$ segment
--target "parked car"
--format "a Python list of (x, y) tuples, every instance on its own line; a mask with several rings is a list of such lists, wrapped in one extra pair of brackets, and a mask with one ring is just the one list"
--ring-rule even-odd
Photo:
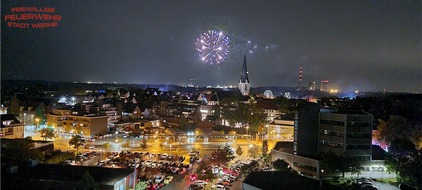
[(212, 185), (211, 188), (211, 189), (216, 190), (225, 190), (226, 189), (224, 185), (220, 184), (214, 184), (216, 185)]
[(193, 183), (196, 184), (204, 186), (208, 183), (202, 180), (198, 180)]
[(156, 175), (155, 179), (155, 183), (160, 184), (162, 181), (163, 183), (164, 177), (161, 175)]
[(189, 176), (189, 178), (192, 182), (193, 181), (197, 179), (197, 174), (193, 174)]
[(192, 184), (189, 186), (189, 190), (199, 190), (204, 189), (204, 186), (203, 186), (196, 184)]
[(173, 180), (173, 176), (167, 176), (164, 181), (164, 184), (168, 184)]

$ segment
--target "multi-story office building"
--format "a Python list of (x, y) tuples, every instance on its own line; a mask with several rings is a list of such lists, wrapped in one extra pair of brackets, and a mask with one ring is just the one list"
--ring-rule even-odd
[(319, 137), (319, 152), (332, 152), (340, 155), (349, 157), (361, 161), (366, 161), (371, 160), (372, 126), (373, 119), (372, 115), (362, 111), (338, 111), (334, 112), (320, 112)]
[(47, 115), (47, 125), (55, 128), (59, 131), (64, 131), (68, 133), (80, 134), (84, 136), (93, 136), (98, 133), (102, 133), (107, 131), (107, 123), (108, 115), (95, 115), (91, 114), (83, 115), (79, 115), (76, 113), (72, 113), (72, 110), (58, 109), (54, 109), (52, 113)]
[(369, 167), (373, 167), (372, 156), (371, 136), (372, 132), (372, 115), (362, 111), (334, 111), (330, 112), (320, 111), (320, 106), (317, 104), (309, 104), (301, 106), (295, 117), (294, 142), (279, 142), (272, 151), (273, 161), (277, 159), (283, 159), (291, 165), (293, 169), (302, 174), (314, 178), (319, 179), (322, 175), (321, 171), (319, 153), (332, 152), (342, 156), (351, 158), (358, 161), (365, 171), (369, 171)]

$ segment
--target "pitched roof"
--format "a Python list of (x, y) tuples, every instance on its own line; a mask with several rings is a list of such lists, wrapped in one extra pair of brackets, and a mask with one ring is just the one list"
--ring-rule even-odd
[(138, 106), (134, 104), (130, 103), (126, 103), (128, 104), (125, 104), (123, 108), (123, 112), (129, 113), (133, 113)]
[(212, 97), (208, 100), (211, 101), (221, 101), (225, 98), (230, 97), (236, 97), (241, 101), (242, 101), (244, 96), (242, 96), (242, 95), (238, 89), (232, 90), (220, 90), (218, 89), (213, 92), (215, 93), (212, 93)]
[(24, 105), (23, 104), (24, 108), (23, 111), (35, 111), (39, 106), (43, 104), (43, 102), (38, 102), (26, 101)]
[(6, 121), (13, 121), (12, 124), (18, 124), (20, 123), (18, 119), (12, 114), (2, 114), (1, 117), (1, 128), (8, 127), (4, 125), (3, 122)]

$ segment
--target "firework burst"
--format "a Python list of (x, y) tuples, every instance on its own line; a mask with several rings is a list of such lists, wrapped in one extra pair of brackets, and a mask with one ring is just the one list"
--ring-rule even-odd
[(197, 38), (196, 45), (196, 50), (197, 50), (201, 60), (202, 61), (206, 63), (213, 64), (219, 64), (225, 61), (226, 60), (229, 53), (229, 39), (224, 33), (220, 31), (211, 30), (202, 34), (201, 34), (199, 38)]

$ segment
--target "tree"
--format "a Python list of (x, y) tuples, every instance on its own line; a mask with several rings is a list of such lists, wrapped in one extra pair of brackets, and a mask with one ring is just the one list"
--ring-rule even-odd
[(422, 168), (422, 156), (416, 148), (414, 144), (408, 140), (400, 139), (396, 139), (392, 141), (387, 154), (386, 161), (387, 168), (391, 171), (397, 172), (399, 181), (407, 183), (422, 190), (422, 180), (420, 176), (422, 176), (422, 170), (419, 168)]
[(72, 153), (66, 152), (61, 152), (59, 153), (54, 155), (50, 157), (45, 159), (44, 163), (51, 164), (57, 164), (64, 161), (69, 159), (73, 159), (74, 155)]
[(220, 135), (225, 135), (225, 131), (223, 130), (221, 130), (220, 133)]
[(80, 185), (80, 189), (85, 190), (99, 190), (99, 186), (98, 185), (94, 179), (91, 175), (86, 169), (85, 172), (83, 176), (82, 175), (82, 179), (79, 183)]
[(55, 136), (53, 129), (49, 128), (44, 128), (40, 130), (41, 137), (45, 138), (43, 139), (45, 140), (54, 138)]
[(147, 187), (147, 182), (145, 181), (141, 181), (137, 183), (135, 187), (135, 190), (145, 190)]
[(217, 149), (215, 150), (211, 153), (212, 159), (217, 165), (225, 165), (229, 162), (235, 158), (234, 153), (229, 146), (226, 146), (222, 149)]
[(76, 128), (75, 132), (76, 130), (76, 134), (82, 134), (80, 133), (84, 131), (83, 130), (82, 126), (78, 125), (77, 124)]
[(111, 151), (110, 150), (110, 146), (109, 142), (102, 144), (102, 148), (107, 152)]
[(195, 135), (198, 136), (203, 136), (204, 134), (203, 130), (199, 128), (196, 128), (195, 131)]
[(344, 166), (342, 168), (343, 174), (344, 176), (344, 172), (349, 172), (353, 175), (358, 175), (358, 177), (360, 173), (363, 168), (359, 162), (351, 157), (342, 157), (343, 159), (342, 163)]
[(258, 161), (254, 160), (253, 160), (248, 164), (246, 164), (240, 167), (242, 168), (240, 169), (242, 174), (243, 175), (247, 176), (250, 172), (255, 171), (260, 169), (260, 165)]
[(226, 157), (228, 161), (229, 162), (235, 159), (234, 151), (232, 150), (230, 146), (225, 146), (223, 149), (226, 154)]
[(258, 157), (259, 156), (261, 152), (261, 148), (259, 146), (253, 145), (249, 147), (248, 152), (248, 156), (254, 159)]
[(236, 124), (237, 123), (241, 123), (243, 127), (244, 126), (249, 126), (251, 131), (256, 132), (258, 131), (259, 126), (262, 126), (266, 121), (267, 116), (263, 109), (259, 108), (254, 101), (255, 100), (250, 99), (248, 103), (236, 102), (237, 103), (231, 102), (230, 102), (223, 104), (223, 111), (222, 115), (224, 119), (225, 119), (232, 125)]
[(256, 132), (258, 132), (258, 128), (263, 126), (267, 121), (267, 115), (263, 109), (259, 108), (256, 104), (251, 102), (250, 105), (251, 114), (249, 119), (248, 120), (248, 124), (250, 127), (251, 131)]
[(326, 153), (321, 153), (320, 157), (322, 158), (321, 167), (325, 172), (326, 173), (332, 173), (341, 171), (342, 165), (343, 164), (339, 161), (342, 160), (342, 157), (332, 152), (324, 152)]
[(268, 143), (267, 139), (263, 139), (262, 150), (262, 155), (265, 157), (267, 155), (268, 149)]
[(237, 97), (226, 97), (221, 101), (222, 107), (222, 113), (223, 118), (229, 122), (229, 125), (234, 126), (238, 121), (238, 117), (236, 114), (236, 107), (238, 106), (239, 100)]
[(243, 153), (243, 151), (241, 147), (240, 146), (239, 144), (236, 150), (236, 154), (239, 156), (241, 156)]
[(145, 138), (143, 138), (141, 143), (140, 146), (142, 149), (146, 149), (147, 147), (147, 142)]
[(291, 167), (290, 166), (285, 160), (281, 159), (279, 159), (275, 160), (272, 164), (274, 169), (280, 171), (291, 171)]
[(122, 144), (122, 148), (123, 148), (127, 150), (128, 147), (130, 147), (130, 145), (129, 141), (126, 141), (126, 142)]
[(323, 160), (321, 166), (322, 169), (328, 173), (342, 172), (344, 178), (346, 172), (350, 172), (353, 174), (351, 175), (356, 175), (360, 174), (360, 170), (363, 168), (360, 165), (360, 163), (351, 157), (347, 157), (333, 153), (334, 152), (325, 152), (320, 155)]
[(229, 135), (234, 136), (236, 135), (236, 131), (235, 130), (231, 130), (230, 132), (229, 130)]
[(182, 116), (179, 120), (178, 127), (179, 125), (180, 130), (185, 131), (189, 130), (191, 126), (190, 127), (189, 120), (187, 118), (183, 117)]
[(213, 180), (216, 176), (212, 171), (212, 169), (210, 165), (209, 165), (205, 162), (200, 162), (196, 170), (196, 172), (198, 175), (198, 179), (201, 180), (205, 180), (210, 179), (208, 180)]
[(73, 135), (71, 139), (70, 139), (68, 144), (71, 146), (72, 146), (77, 150), (77, 154), (79, 151), (79, 147), (84, 145), (85, 144), (85, 140), (81, 137), (83, 136), (77, 135)]
[(282, 96), (278, 96), (275, 100), (275, 104), (276, 104), (278, 108), (281, 113), (289, 113), (291, 112), (290, 108), (290, 106), (291, 108), (289, 99), (286, 98)]
[(412, 125), (413, 124), (406, 119), (400, 116), (396, 115), (392, 115), (388, 121), (387, 122), (383, 121), (382, 120), (378, 126), (378, 138), (380, 141), (384, 141), (388, 144), (390, 144), (393, 140), (398, 139), (409, 139), (414, 131)]

